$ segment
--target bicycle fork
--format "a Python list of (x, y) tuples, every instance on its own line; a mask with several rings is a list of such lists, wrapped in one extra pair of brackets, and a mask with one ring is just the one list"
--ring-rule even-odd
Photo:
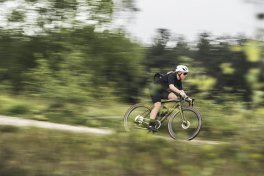
[(179, 110), (181, 115), (182, 120), (182, 124), (181, 125), (183, 129), (188, 129), (190, 125), (190, 122), (186, 119), (182, 109), (182, 106), (179, 106)]

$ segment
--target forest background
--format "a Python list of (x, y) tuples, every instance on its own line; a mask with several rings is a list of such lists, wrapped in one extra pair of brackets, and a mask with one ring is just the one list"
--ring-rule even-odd
[[(151, 46), (147, 46), (129, 37), (125, 30), (110, 26), (114, 18), (125, 18), (114, 14), (133, 15), (137, 10), (132, 0), (114, 2), (110, 0), (94, 0), (48, 0), (44, 1), (32, 0), (24, 0), (19, 8), (15, 9), (5, 16), (6, 25), (0, 28), (0, 114), (52, 122), (93, 127), (114, 129), (118, 133), (103, 137), (72, 134), (34, 129), (28, 129), (5, 126), (0, 126), (0, 175), (104, 175), (173, 175), (224, 175), (259, 175), (263, 175), (264, 149), (263, 143), (264, 87), (264, 52), (263, 29), (259, 29), (258, 38), (249, 38), (243, 35), (231, 36), (215, 36), (209, 33), (200, 33), (198, 42), (188, 42), (182, 36), (175, 38), (173, 33), (167, 29), (158, 29)], [(159, 139), (145, 133), (131, 134), (124, 133), (122, 127), (122, 116), (130, 105), (140, 102), (150, 104), (149, 89), (155, 72), (165, 73), (174, 69), (177, 64), (187, 65), (191, 71), (184, 85), (189, 95), (197, 100), (196, 107), (203, 115), (203, 128), (199, 136), (199, 140), (211, 140), (220, 141), (220, 145), (196, 145)], [(80, 21), (77, 17), (81, 14), (86, 17)], [(159, 135), (168, 136), (165, 132)], [(8, 2), (0, 0), (0, 4)], [(257, 16), (261, 20), (263, 16)]]

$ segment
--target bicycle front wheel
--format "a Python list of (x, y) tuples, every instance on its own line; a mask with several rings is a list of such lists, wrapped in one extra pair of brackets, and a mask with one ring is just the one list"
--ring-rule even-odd
[(149, 107), (142, 104), (136, 104), (129, 108), (128, 110), (124, 116), (124, 127), (126, 131), (130, 131), (138, 129), (146, 129), (146, 128), (148, 125), (149, 121), (149, 117), (151, 110)]
[(191, 107), (183, 107), (182, 110), (184, 116), (186, 121), (184, 121), (180, 112), (177, 112), (171, 115), (168, 124), (168, 130), (170, 135), (173, 139), (186, 140), (191, 140), (197, 136), (201, 128), (202, 124), (202, 119), (200, 114), (196, 110)]

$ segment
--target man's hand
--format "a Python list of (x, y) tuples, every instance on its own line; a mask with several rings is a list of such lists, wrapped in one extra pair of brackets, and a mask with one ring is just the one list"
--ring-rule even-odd
[(190, 102), (192, 102), (192, 99), (188, 97), (185, 99), (185, 101)]

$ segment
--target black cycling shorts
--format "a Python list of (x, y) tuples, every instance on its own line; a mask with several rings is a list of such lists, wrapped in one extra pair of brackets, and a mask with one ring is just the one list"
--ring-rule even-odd
[(159, 89), (161, 90), (156, 90), (152, 95), (151, 93), (151, 98), (153, 103), (160, 102), (161, 102), (161, 99), (168, 99), (168, 94), (169, 96), (170, 92), (164, 89)]

